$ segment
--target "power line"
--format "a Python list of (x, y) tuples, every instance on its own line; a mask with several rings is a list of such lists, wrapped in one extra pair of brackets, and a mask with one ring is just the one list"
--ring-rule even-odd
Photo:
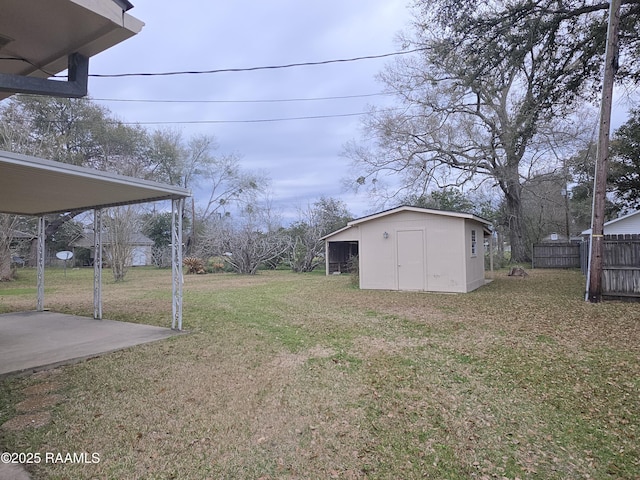
[[(115, 121), (109, 122), (124, 125), (155, 125), (178, 124), (228, 124), (251, 123), (266, 123), (292, 121), (337, 118), (360, 116), (369, 114), (369, 112), (354, 112), (352, 113), (322, 115), (310, 116), (257, 119), (231, 120), (210, 120), (164, 121), (130, 122)], [(386, 112), (397, 110), (404, 110), (400, 108), (389, 108), (384, 110)]]
[(91, 101), (119, 102), (142, 103), (194, 103), (198, 104), (217, 103), (275, 103), (294, 102), (315, 101), (334, 100), (358, 98), (392, 95), (392, 93), (379, 92), (379, 93), (353, 95), (337, 96), (319, 97), (297, 98), (273, 99), (234, 100), (188, 100), (168, 99), (164, 100), (156, 99), (128, 99), (106, 98), (86, 98), (86, 100)]
[(225, 124), (230, 123), (234, 124), (241, 123), (265, 123), (291, 121), (321, 119), (359, 116), (368, 114), (366, 112), (358, 112), (354, 113), (338, 114), (312, 116), (290, 117), (263, 119), (231, 120), (203, 120), (181, 121), (159, 121), (137, 122), (127, 122), (117, 121), (109, 122), (125, 125), (155, 125), (178, 124)]
[(413, 53), (424, 50), (424, 48), (415, 48), (417, 49), (407, 50), (376, 55), (362, 56), (343, 59), (336, 59), (313, 62), (306, 62), (276, 65), (239, 68), (229, 68), (209, 70), (182, 71), (125, 73), (115, 74), (90, 74), (91, 77), (108, 78), (130, 77), (137, 76), (164, 76), (187, 75), (214, 74), (218, 73), (241, 72), (282, 69), (306, 66), (313, 66), (360, 61), (362, 60), (377, 59)]

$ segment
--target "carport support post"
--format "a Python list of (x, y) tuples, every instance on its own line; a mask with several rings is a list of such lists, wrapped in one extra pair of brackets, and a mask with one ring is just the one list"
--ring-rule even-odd
[(183, 240), (182, 231), (182, 215), (184, 204), (184, 198), (172, 199), (172, 278), (173, 288), (172, 329), (182, 330), (182, 303), (183, 291), (182, 287), (183, 281), (183, 277), (182, 262), (183, 264), (182, 251)]
[(36, 309), (40, 312), (44, 311), (44, 277), (45, 255), (45, 216), (38, 217), (37, 259), (36, 257), (37, 268), (37, 305)]
[(94, 319), (102, 319), (102, 254), (103, 250), (102, 241), (102, 209), (95, 209), (94, 212)]

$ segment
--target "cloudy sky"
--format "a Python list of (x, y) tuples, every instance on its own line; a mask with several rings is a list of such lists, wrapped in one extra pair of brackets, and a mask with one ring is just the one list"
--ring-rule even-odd
[[(89, 84), (90, 95), (95, 99), (190, 101), (165, 103), (98, 100), (124, 122), (138, 122), (151, 128), (179, 128), (186, 137), (202, 133), (215, 135), (220, 146), (219, 153), (239, 153), (244, 169), (265, 171), (271, 179), (275, 204), (289, 214), (324, 195), (342, 199), (356, 217), (370, 212), (369, 201), (364, 194), (355, 195), (344, 191), (341, 181), (351, 173), (348, 160), (339, 156), (346, 141), (360, 137), (360, 116), (352, 115), (366, 111), (368, 105), (391, 106), (390, 98), (377, 94), (383, 88), (374, 78), (391, 59), (381, 58), (316, 66), (196, 75), (108, 78), (91, 77)], [(271, 0), (267, 2), (252, 0), (215, 1), (189, 0), (133, 0), (134, 8), (128, 12), (146, 23), (140, 34), (91, 59), (90, 74), (189, 71), (258, 67), (379, 55), (400, 51), (396, 34), (407, 27), (410, 17), (406, 0)], [(319, 116), (335, 116), (331, 118), (258, 122), (254, 121)], [(210, 122), (153, 125), (148, 122)]]

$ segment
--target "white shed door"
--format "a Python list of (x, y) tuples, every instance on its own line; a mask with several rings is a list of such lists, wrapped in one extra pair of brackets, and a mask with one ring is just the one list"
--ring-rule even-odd
[(398, 290), (424, 290), (425, 267), (424, 246), (424, 232), (420, 230), (397, 231), (398, 286)]

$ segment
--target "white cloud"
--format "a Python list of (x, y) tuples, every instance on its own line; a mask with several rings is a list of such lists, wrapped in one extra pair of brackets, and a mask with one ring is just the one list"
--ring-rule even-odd
[[(129, 13), (146, 23), (141, 33), (91, 60), (90, 73), (119, 73), (236, 68), (317, 61), (396, 52), (395, 35), (408, 22), (409, 16), (403, 0), (330, 0), (301, 2), (293, 0), (210, 2), (191, 0), (176, 2), (165, 0), (133, 0), (135, 6)], [(265, 170), (272, 179), (275, 202), (284, 207), (312, 202), (322, 194), (345, 200), (356, 216), (365, 212), (368, 199), (342, 191), (341, 181), (349, 172), (348, 162), (339, 156), (344, 142), (359, 136), (359, 117), (338, 118), (264, 123), (249, 123), (176, 125), (188, 136), (199, 132), (217, 136), (221, 153), (240, 153), (244, 168)], [(381, 90), (374, 78), (387, 61), (381, 59), (337, 64), (286, 69), (204, 75), (156, 77), (90, 78), (90, 93), (95, 98), (146, 99), (237, 100), (301, 98), (370, 94)], [(324, 101), (273, 103), (105, 103), (122, 121), (133, 122), (228, 120), (244, 120), (342, 114), (365, 111), (368, 104), (389, 102), (384, 96)]]

